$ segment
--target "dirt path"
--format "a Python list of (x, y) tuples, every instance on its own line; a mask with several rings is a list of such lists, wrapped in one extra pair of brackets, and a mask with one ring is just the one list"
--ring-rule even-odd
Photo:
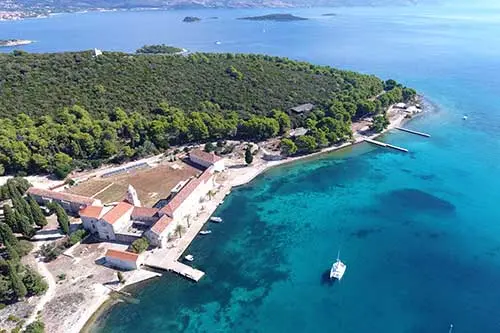
[(51, 301), (55, 294), (56, 282), (54, 278), (47, 268), (44, 262), (37, 260), (37, 269), (40, 274), (44, 277), (48, 285), (48, 288), (46, 292), (40, 299), (34, 309), (31, 315), (27, 319), (25, 323), (25, 328), (29, 324), (35, 321), (39, 312), (43, 309), (46, 304)]

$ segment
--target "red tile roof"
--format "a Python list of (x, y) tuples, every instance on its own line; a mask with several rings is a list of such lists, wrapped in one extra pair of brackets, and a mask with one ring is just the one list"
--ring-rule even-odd
[(103, 207), (101, 206), (88, 206), (81, 210), (80, 209), (79, 215), (81, 216), (93, 218), (98, 219), (100, 216), (103, 210)]
[(168, 204), (163, 207), (160, 211), (161, 212), (170, 216), (172, 216), (175, 211), (187, 198), (191, 193), (195, 191), (198, 186), (203, 182), (205, 182), (209, 179), (212, 174), (212, 167), (207, 168), (198, 178), (193, 178), (172, 198)]
[(152, 226), (151, 231), (152, 231), (159, 235), (163, 232), (172, 221), (172, 220), (173, 219), (166, 215), (164, 215)]
[(155, 208), (139, 207), (134, 207), (134, 208), (131, 215), (132, 218), (137, 217), (152, 217), (158, 213), (159, 209)]
[(31, 195), (43, 197), (55, 200), (65, 201), (79, 204), (84, 205), (91, 205), (98, 200), (91, 198), (77, 195), (66, 193), (53, 191), (39, 188), (32, 187), (28, 189), (27, 193)]
[(130, 261), (135, 262), (138, 260), (139, 256), (138, 254), (127, 251), (123, 251), (111, 249), (108, 249), (104, 257), (108, 257), (125, 261)]
[(119, 219), (133, 208), (133, 206), (129, 204), (124, 202), (120, 202), (114, 207), (105, 214), (101, 219), (105, 221), (110, 224), (113, 224)]
[(198, 159), (205, 161), (205, 162), (213, 164), (218, 161), (222, 158), (218, 156), (213, 153), (209, 153), (199, 149), (196, 149), (189, 152), (189, 157), (195, 157)]

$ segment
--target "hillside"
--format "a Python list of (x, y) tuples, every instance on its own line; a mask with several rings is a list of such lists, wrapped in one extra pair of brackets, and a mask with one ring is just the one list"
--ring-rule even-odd
[(274, 57), (246, 55), (193, 54), (187, 57), (179, 56), (161, 56), (132, 55), (121, 53), (107, 53), (95, 59), (90, 52), (75, 53), (0, 55), (0, 107), (4, 116), (11, 116), (22, 112), (31, 115), (53, 114), (61, 108), (77, 104), (85, 108), (93, 115), (106, 114), (118, 106), (127, 112), (138, 111), (146, 115), (162, 101), (187, 111), (196, 111), (201, 102), (208, 101), (219, 104), (222, 109), (263, 114), (274, 108), (285, 110), (298, 104), (309, 102), (325, 104), (339, 91), (345, 89), (349, 79), (356, 80), (360, 93), (367, 97), (381, 90), (381, 82), (374, 77), (355, 74)]
[[(74, 167), (95, 167), (108, 160), (119, 162), (155, 153), (172, 145), (233, 138), (262, 140), (282, 134), (292, 125), (307, 126), (314, 135), (319, 147), (347, 139), (350, 135), (350, 121), (363, 115), (381, 112), (388, 104), (410, 98), (415, 91), (398, 86), (392, 80), (388, 92), (375, 101), (371, 99), (384, 90), (384, 83), (376, 77), (268, 56), (220, 54), (194, 54), (187, 56), (157, 55), (136, 55), (106, 52), (97, 58), (89, 52), (46, 54), (32, 54), (16, 51), (11, 54), (0, 54), (0, 112), (4, 118), (0, 118), (0, 173), (29, 173), (52, 172), (62, 178)], [(315, 111), (301, 115), (287, 112), (290, 108), (304, 102), (316, 105)]]

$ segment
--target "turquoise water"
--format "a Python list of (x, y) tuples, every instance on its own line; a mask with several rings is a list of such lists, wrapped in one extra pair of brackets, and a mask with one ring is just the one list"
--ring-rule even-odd
[[(249, 184), (234, 191), (217, 212), (226, 222), (210, 226), (212, 235), (197, 238), (188, 251), (196, 257), (195, 265), (208, 274), (197, 285), (167, 273), (162, 278), (134, 291), (140, 304), (118, 304), (102, 319), (96, 332), (410, 332), (448, 332), (449, 323), (455, 324), (454, 332), (500, 332), (500, 177), (500, 6), (486, 5), (443, 7), (305, 9), (292, 12), (314, 20), (286, 24), (236, 21), (234, 17), (267, 12), (263, 10), (232, 11), (220, 10), (166, 12), (101, 13), (57, 16), (49, 20), (33, 20), (0, 24), (4, 37), (37, 39), (37, 43), (24, 48), (33, 51), (50, 51), (93, 48), (133, 50), (144, 43), (163, 42), (196, 50), (270, 53), (395, 78), (418, 89), (434, 104), (426, 115), (409, 123), (409, 127), (433, 134), (430, 140), (404, 133), (389, 133), (382, 140), (410, 149), (408, 154), (362, 145), (316, 159), (274, 169)], [(348, 268), (342, 283), (331, 284), (325, 276), (339, 249)], [(219, 20), (204, 20), (199, 24), (185, 25), (178, 21), (189, 13), (203, 17), (218, 16)], [(338, 12), (337, 17), (322, 17), (321, 13)]]

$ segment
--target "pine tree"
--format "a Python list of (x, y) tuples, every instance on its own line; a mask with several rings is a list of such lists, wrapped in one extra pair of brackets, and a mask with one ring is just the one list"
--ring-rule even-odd
[(16, 182), (14, 181), (8, 181), (7, 184), (7, 186), (9, 193), (11, 199), (17, 198), (21, 198), (22, 197), (21, 193), (16, 185)]
[(56, 203), (54, 205), (59, 225), (63, 233), (67, 235), (69, 234), (69, 226), (70, 222), (68, 216), (65, 211), (60, 205)]
[(13, 200), (14, 208), (20, 212), (23, 216), (27, 217), (30, 224), (34, 224), (34, 220), (30, 205), (28, 203), (23, 197), (19, 197), (11, 199)]
[(34, 228), (33, 228), (31, 223), (28, 217), (19, 215), (18, 225), (20, 229), (21, 234), (27, 238), (30, 238), (34, 236), (35, 232)]
[(10, 228), (13, 232), (19, 232), (17, 222), (15, 218), (15, 214), (10, 205), (4, 205), (3, 207), (4, 217), (4, 221)]
[(18, 273), (14, 263), (13, 263), (9, 261), (8, 264), (9, 277), (14, 291), (17, 298), (21, 298), (26, 296), (27, 292), (27, 290)]
[(0, 238), (1, 242), (5, 245), (9, 244), (15, 248), (18, 246), (18, 241), (17, 239), (12, 232), (11, 228), (6, 224), (4, 223), (0, 223)]
[(47, 224), (47, 220), (40, 207), (32, 197), (28, 197), (28, 201), (34, 221), (35, 224), (41, 227), (46, 226)]
[(11, 244), (7, 243), (6, 242), (5, 246), (8, 257), (8, 259), (14, 262), (19, 262), (20, 259), (19, 254), (17, 251)]
[(14, 214), (13, 214), (16, 227), (16, 232), (21, 233), (22, 233), (22, 224), (23, 216), (18, 210), (14, 210)]

